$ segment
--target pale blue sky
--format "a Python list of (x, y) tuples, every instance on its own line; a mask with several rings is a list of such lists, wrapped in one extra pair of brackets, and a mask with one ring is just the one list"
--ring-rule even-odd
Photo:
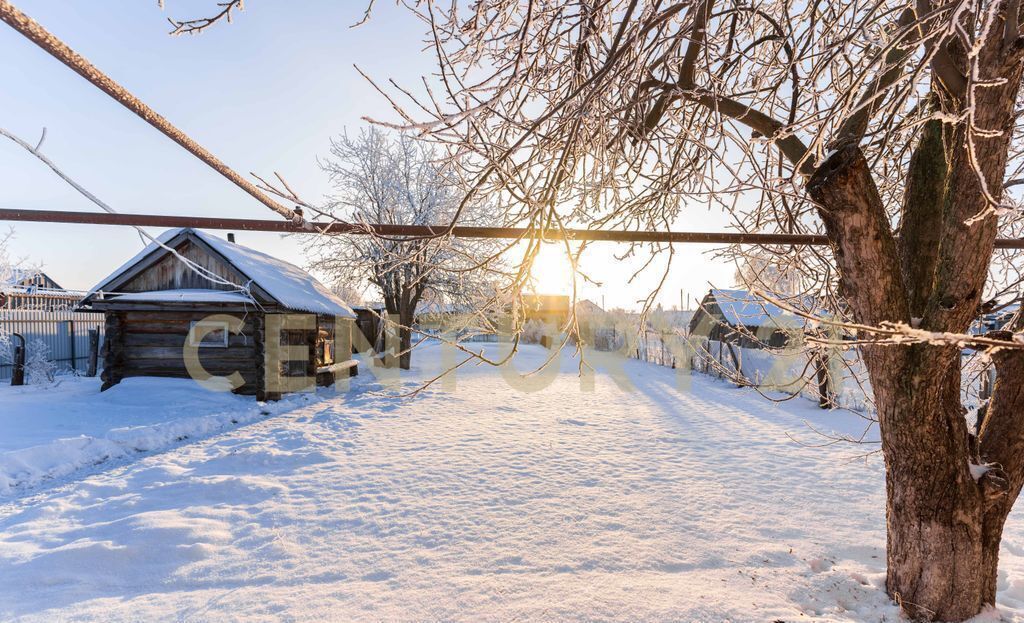
[[(356, 30), (348, 27), (362, 16), (362, 3), (310, 0), (301, 3), (252, 0), (232, 24), (222, 24), (199, 36), (168, 37), (166, 16), (186, 17), (209, 14), (215, 0), (167, 1), (162, 13), (154, 0), (109, 0), (101, 2), (58, 0), (17, 0), (16, 5), (239, 172), (269, 174), (279, 170), (302, 195), (316, 200), (331, 189), (315, 158), (326, 154), (330, 136), (362, 126), (361, 116), (394, 119), (387, 103), (355, 72), (354, 63), (383, 83), (390, 77), (409, 86), (434, 70), (431, 55), (422, 51), (423, 25), (390, 3), (378, 3), (372, 21)], [(11, 29), (0, 24), (0, 125), (34, 143), (44, 125), (49, 130), (43, 151), (82, 184), (119, 211), (185, 215), (274, 218), (267, 209)], [(42, 266), (56, 281), (69, 288), (89, 288), (141, 248), (138, 236), (131, 228), (17, 223), (14, 253)], [(92, 211), (97, 209), (21, 148), (4, 139), (0, 143), (0, 207)], [(699, 297), (709, 280), (724, 286), (732, 282), (733, 267), (709, 262), (704, 245), (684, 247), (661, 299), (667, 307), (678, 302), (681, 288)], [(608, 305), (629, 307), (648, 290), (656, 274), (631, 287), (626, 286), (630, 265), (613, 261), (611, 244), (590, 251), (590, 271), (607, 282), (604, 288), (585, 287), (583, 294), (599, 302), (603, 294)], [(248, 232), (238, 234), (239, 241), (301, 265), (305, 261), (296, 239)], [(695, 230), (722, 230), (726, 221), (722, 216), (699, 209), (677, 227)], [(552, 290), (560, 281), (547, 273), (540, 286)]]

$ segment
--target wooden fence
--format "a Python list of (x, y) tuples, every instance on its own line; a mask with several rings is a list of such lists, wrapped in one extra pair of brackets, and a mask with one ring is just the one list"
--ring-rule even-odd
[[(24, 337), (30, 348), (39, 339), (48, 349), (48, 358), (56, 364), (59, 372), (79, 371), (83, 373), (87, 371), (90, 349), (90, 330), (97, 330), (100, 346), (103, 338), (104, 318), (103, 313), (77, 313), (73, 311), (84, 293), (62, 290), (24, 289), (5, 294), (3, 303), (0, 307), (0, 333), (18, 334)], [(10, 380), (13, 372), (13, 362), (6, 358), (0, 358), (0, 381)]]

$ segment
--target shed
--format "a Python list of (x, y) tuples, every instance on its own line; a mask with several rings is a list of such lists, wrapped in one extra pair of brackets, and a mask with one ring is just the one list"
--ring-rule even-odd
[(129, 376), (192, 378), (209, 386), (268, 399), (277, 399), (283, 393), (308, 389), (314, 384), (330, 384), (338, 374), (355, 374), (357, 364), (351, 355), (351, 340), (355, 316), (346, 304), (309, 274), (290, 263), (192, 228), (170, 229), (91, 290), (84, 298), (77, 311), (102, 311), (105, 316), (103, 390)]
[(711, 340), (734, 343), (742, 347), (757, 348), (767, 345), (773, 347), (785, 347), (796, 333), (802, 332), (805, 323), (804, 319), (764, 300), (750, 292), (738, 289), (712, 289), (702, 300), (698, 309), (689, 320), (690, 335), (706, 337)]
[[(387, 312), (384, 303), (368, 303), (363, 305), (351, 306), (352, 311), (356, 314), (356, 327), (369, 346), (377, 353), (384, 352), (384, 329)], [(360, 345), (353, 341), (353, 352), (360, 352)]]

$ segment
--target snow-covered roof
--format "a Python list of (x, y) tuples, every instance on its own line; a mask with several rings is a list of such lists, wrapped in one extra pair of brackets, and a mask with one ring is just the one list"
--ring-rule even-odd
[(781, 329), (796, 329), (801, 328), (806, 324), (804, 319), (762, 299), (749, 291), (736, 289), (712, 289), (710, 293), (721, 311), (727, 323), (733, 326), (774, 326)]
[(237, 268), (267, 292), (283, 306), (294, 310), (339, 316), (355, 316), (348, 305), (307, 272), (287, 262), (255, 250), (197, 230), (193, 230), (199, 238), (206, 242), (227, 259)]
[[(87, 298), (100, 291), (159, 248), (180, 235), (191, 233), (227, 260), (233, 267), (244, 275), (282, 306), (291, 310), (336, 316), (355, 317), (348, 305), (307, 272), (289, 263), (269, 255), (192, 228), (178, 228), (164, 232), (138, 254), (119, 268), (90, 291)], [(123, 294), (118, 297), (125, 301)]]
[(242, 292), (238, 292), (219, 290), (195, 289), (178, 289), (169, 290), (116, 294), (116, 299), (120, 301), (149, 302), (228, 303), (251, 303), (251, 299)]
[(43, 271), (38, 268), (30, 267), (25, 268), (21, 267), (11, 267), (9, 271), (0, 281), (0, 286), (8, 286), (12, 287), (22, 285), (26, 286), (37, 285), (34, 282), (42, 281), (44, 285), (52, 284), (51, 289), (61, 289), (59, 285), (46, 275)]
[(600, 314), (605, 311), (601, 306), (588, 299), (577, 301), (576, 308), (577, 313), (586, 314)]

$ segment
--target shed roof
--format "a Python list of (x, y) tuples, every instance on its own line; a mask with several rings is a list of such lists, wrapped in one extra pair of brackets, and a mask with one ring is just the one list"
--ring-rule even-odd
[(737, 289), (712, 289), (709, 294), (722, 312), (726, 322), (733, 326), (743, 326), (752, 327), (771, 326), (781, 329), (799, 329), (805, 325), (805, 319), (764, 300), (749, 291)]
[[(237, 270), (250, 280), (249, 284), (255, 284), (281, 306), (288, 309), (328, 315), (354, 317), (349, 306), (310, 274), (294, 265), (264, 253), (191, 228), (178, 228), (164, 232), (138, 254), (93, 288), (86, 297), (86, 302), (140, 263), (158, 259), (169, 253), (163, 246), (173, 247), (181, 239), (191, 235), (221, 256)], [(117, 297), (122, 300), (209, 302), (212, 290), (168, 290), (156, 292), (121, 294)], [(233, 292), (224, 291), (222, 293), (239, 295), (229, 302), (252, 301), (240, 291)], [(150, 295), (148, 299), (136, 298), (140, 295)], [(189, 297), (202, 300), (186, 301)]]

